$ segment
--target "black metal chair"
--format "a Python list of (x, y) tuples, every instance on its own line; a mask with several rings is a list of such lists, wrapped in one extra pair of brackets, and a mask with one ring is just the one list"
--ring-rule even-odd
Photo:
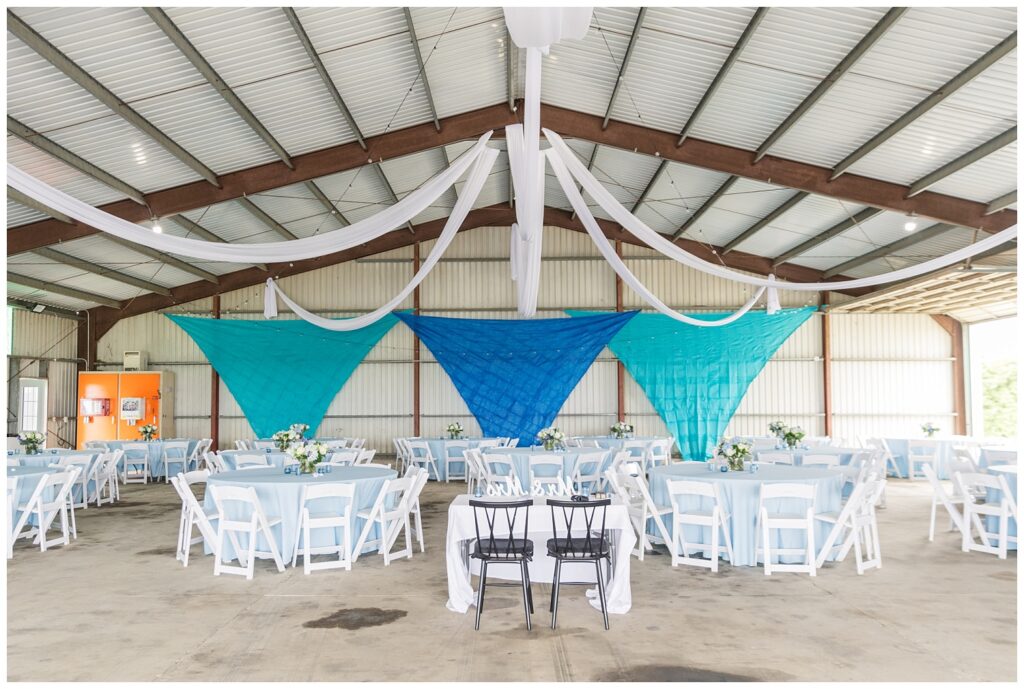
[[(469, 504), (474, 508), (474, 519), (477, 539), (470, 557), (481, 561), (475, 627), (478, 631), (484, 601), (488, 566), (495, 564), (516, 564), (520, 566), (524, 605), (528, 630), (532, 630), (531, 615), (533, 611), (532, 591), (528, 566), (534, 554), (534, 546), (528, 537), (528, 512), (533, 503), (532, 499), (504, 502), (497, 502), (486, 500), (470, 500)], [(506, 528), (499, 537), (495, 532), (496, 522)], [(486, 533), (481, 532), (480, 517), (482, 513), (486, 526)], [(517, 586), (520, 584), (491, 584), (495, 586)], [(520, 522), (522, 536), (518, 537)]]
[[(605, 530), (607, 506), (611, 504), (611, 499), (580, 501), (548, 499), (547, 503), (551, 508), (553, 537), (547, 541), (547, 554), (556, 560), (552, 589), (552, 597), (550, 606), (552, 630), (556, 628), (559, 589), (562, 584), (573, 585), (577, 584), (590, 585), (589, 582), (561, 582), (561, 567), (564, 562), (581, 563), (593, 562), (597, 575), (597, 583), (605, 629), (609, 628), (604, 579), (601, 566), (602, 560), (607, 563), (609, 579), (611, 572), (611, 555), (610, 542)], [(573, 536), (574, 529), (579, 535)], [(560, 514), (561, 526), (558, 518)]]

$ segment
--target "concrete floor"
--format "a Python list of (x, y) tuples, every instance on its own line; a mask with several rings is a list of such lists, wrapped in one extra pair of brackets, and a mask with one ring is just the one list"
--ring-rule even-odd
[(532, 633), (525, 630), (520, 599), (514, 589), (491, 588), (480, 632), (473, 630), (473, 616), (448, 612), (444, 545), (447, 505), (461, 486), (429, 483), (422, 499), (428, 551), (385, 568), (379, 556), (362, 557), (352, 572), (276, 573), (271, 563), (260, 560), (254, 580), (212, 574), (212, 558), (197, 556), (186, 570), (173, 557), (179, 503), (169, 485), (126, 486), (121, 504), (78, 512), (79, 538), (71, 546), (42, 554), (23, 543), (8, 564), (8, 680), (290, 680), (294, 681), (419, 680), (576, 680), (599, 681), (770, 680), (955, 681), (1016, 679), (1016, 553), (1005, 561), (979, 553), (961, 553), (958, 538), (946, 533), (927, 543), (928, 484), (893, 481), (887, 508), (879, 513), (885, 568), (857, 577), (852, 560), (828, 567), (815, 578), (797, 574), (764, 575), (760, 569), (723, 567), (717, 575), (703, 569), (671, 568), (664, 553), (632, 561), (633, 611), (611, 617), (611, 631), (603, 631), (599, 613), (584, 602), (582, 587), (564, 588), (557, 632), (548, 628), (549, 585), (534, 584), (538, 604)]

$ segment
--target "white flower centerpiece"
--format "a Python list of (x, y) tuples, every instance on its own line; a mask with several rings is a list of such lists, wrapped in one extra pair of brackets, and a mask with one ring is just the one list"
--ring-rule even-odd
[(156, 436), (158, 432), (158, 426), (154, 424), (146, 424), (139, 427), (139, 432), (143, 440), (148, 441), (152, 441)]
[(634, 427), (627, 423), (620, 421), (610, 427), (610, 430), (616, 439), (623, 439), (634, 432)]
[(800, 426), (794, 426), (786, 429), (782, 436), (782, 440), (789, 449), (796, 449), (798, 446), (805, 436), (805, 433)]
[(298, 461), (301, 473), (312, 474), (316, 471), (317, 467), (328, 456), (328, 449), (326, 445), (320, 442), (314, 441), (301, 441), (289, 445), (285, 451), (289, 456)]
[(723, 439), (716, 448), (715, 456), (725, 461), (731, 471), (744, 471), (744, 462), (752, 459), (752, 446), (748, 443), (732, 441)]
[(564, 449), (566, 437), (564, 433), (559, 429), (555, 427), (545, 428), (538, 432), (537, 439), (541, 441), (546, 451), (551, 451), (557, 448)]
[(456, 440), (461, 439), (464, 432), (463, 426), (458, 422), (452, 422), (446, 428), (449, 439)]
[(307, 424), (296, 423), (291, 425), (287, 430), (282, 430), (275, 433), (271, 438), (280, 452), (287, 452), (288, 448), (294, 444), (303, 442), (305, 433), (309, 428)]
[(921, 426), (921, 428), (925, 435), (930, 438), (940, 431), (940, 428), (936, 426), (931, 422), (927, 422)]
[(40, 447), (43, 445), (45, 438), (41, 433), (33, 431), (19, 433), (18, 438), (19, 442), (25, 449), (26, 454), (33, 455), (38, 454)]
[(783, 436), (788, 428), (783, 422), (777, 420), (769, 424), (768, 428), (770, 433), (777, 438), (781, 440)]

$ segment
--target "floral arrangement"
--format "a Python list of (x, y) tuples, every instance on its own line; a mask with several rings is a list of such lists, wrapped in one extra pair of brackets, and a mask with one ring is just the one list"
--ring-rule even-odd
[(752, 447), (750, 444), (723, 439), (716, 448), (715, 454), (718, 457), (725, 460), (730, 470), (737, 471), (742, 471), (746, 460), (752, 459)]
[(44, 435), (38, 432), (32, 431), (20, 433), (18, 436), (19, 443), (24, 447), (27, 454), (37, 454), (45, 439)]
[(301, 443), (304, 439), (304, 434), (309, 428), (307, 424), (293, 424), (286, 430), (282, 430), (277, 432), (272, 435), (271, 439), (281, 452), (287, 452), (288, 448), (294, 444)]
[(450, 439), (456, 440), (461, 438), (464, 431), (463, 426), (458, 422), (453, 422), (447, 426), (446, 430)]
[(796, 448), (805, 436), (805, 432), (798, 426), (786, 428), (782, 436), (782, 439), (787, 447), (791, 449)]
[(146, 424), (139, 427), (139, 432), (143, 440), (148, 441), (152, 441), (156, 436), (158, 432), (158, 426), (154, 424)]
[(779, 421), (775, 421), (770, 423), (768, 427), (770, 433), (776, 437), (781, 439), (785, 433), (788, 428), (783, 422)]
[(542, 442), (545, 449), (549, 451), (553, 450), (557, 447), (564, 447), (566, 436), (561, 430), (555, 427), (540, 429), (536, 437)]
[(634, 432), (634, 427), (631, 425), (621, 421), (610, 427), (609, 429), (616, 439), (622, 439)]
[(311, 474), (315, 472), (318, 465), (327, 457), (329, 450), (327, 446), (323, 443), (315, 441), (304, 442), (300, 441), (292, 444), (288, 446), (285, 452), (299, 463), (300, 468), (303, 473)]
[(940, 428), (936, 426), (931, 422), (927, 422), (920, 427), (927, 437), (933, 437), (936, 433), (940, 431)]

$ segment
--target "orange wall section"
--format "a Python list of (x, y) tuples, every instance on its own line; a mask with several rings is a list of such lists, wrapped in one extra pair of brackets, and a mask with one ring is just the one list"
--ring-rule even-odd
[(119, 372), (81, 372), (79, 376), (79, 400), (86, 398), (105, 398), (110, 400), (110, 416), (84, 417), (79, 414), (77, 424), (77, 449), (84, 449), (85, 443), (91, 440), (117, 440), (117, 409), (119, 397)]
[(160, 393), (161, 377), (160, 373), (140, 372), (136, 373), (120, 373), (120, 398), (128, 398), (137, 397), (145, 399), (145, 416), (133, 425), (120, 418), (120, 404), (117, 409), (118, 417), (118, 438), (122, 440), (141, 440), (141, 435), (138, 429), (144, 424), (156, 424), (158, 428), (157, 438), (162, 437), (160, 425)]

